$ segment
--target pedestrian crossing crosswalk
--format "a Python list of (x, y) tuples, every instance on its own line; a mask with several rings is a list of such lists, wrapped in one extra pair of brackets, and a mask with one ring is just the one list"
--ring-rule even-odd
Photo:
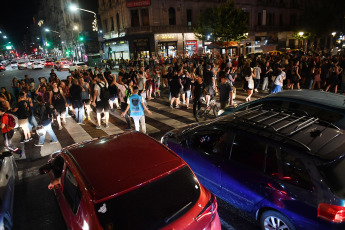
[[(53, 126), (53, 129), (59, 142), (50, 144), (50, 138), (48, 133), (44, 144), (41, 148), (34, 145), (38, 142), (38, 137), (34, 137), (32, 141), (25, 143), (20, 143), (21, 137), (22, 139), (20, 132), (16, 132), (12, 142), (16, 146), (24, 150), (25, 153), (23, 159), (34, 160), (50, 154), (69, 145), (91, 139), (124, 132), (127, 126), (125, 118), (121, 117), (121, 113), (119, 109), (109, 113), (109, 127), (105, 128), (103, 122), (102, 129), (96, 129), (96, 112), (91, 112), (91, 120), (85, 120), (83, 125), (78, 124), (72, 117), (68, 117), (67, 121), (62, 130), (58, 130), (57, 125)], [(148, 107), (152, 111), (152, 115), (145, 115), (147, 134), (158, 140), (167, 132), (173, 129), (182, 127), (188, 124), (195, 122), (192, 109), (187, 109), (182, 104), (180, 109), (173, 109), (169, 107), (168, 97), (161, 97), (147, 102)], [(237, 104), (245, 102), (246, 94), (245, 92), (238, 92), (236, 99)], [(265, 94), (254, 94), (252, 98), (256, 99), (261, 97)], [(131, 126), (134, 127), (133, 121)]]

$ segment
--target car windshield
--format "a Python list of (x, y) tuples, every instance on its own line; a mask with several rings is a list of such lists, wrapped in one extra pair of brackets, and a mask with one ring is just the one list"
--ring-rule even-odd
[(200, 186), (194, 175), (187, 166), (167, 176), (118, 197), (96, 204), (95, 207), (100, 222), (104, 229), (159, 229), (177, 219), (189, 210), (198, 201), (200, 194)]
[(342, 199), (345, 199), (345, 179), (344, 175), (345, 169), (345, 156), (344, 154), (341, 158), (335, 161), (319, 166), (320, 174), (324, 177), (326, 182), (333, 193), (337, 196)]
[(78, 66), (82, 66), (86, 64), (84, 63), (77, 63)]

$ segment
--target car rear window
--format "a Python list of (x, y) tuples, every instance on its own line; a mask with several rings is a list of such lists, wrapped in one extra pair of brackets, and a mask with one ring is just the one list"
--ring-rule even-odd
[(320, 172), (329, 187), (333, 193), (337, 196), (342, 199), (345, 199), (345, 175), (344, 177), (345, 171), (345, 156), (342, 157), (342, 158), (336, 161), (320, 166), (319, 167)]
[(200, 186), (194, 175), (187, 166), (171, 174), (151, 183), (120, 196), (95, 205), (95, 209), (97, 213), (100, 222), (104, 229), (158, 229), (174, 221), (188, 211), (197, 201), (200, 195)]

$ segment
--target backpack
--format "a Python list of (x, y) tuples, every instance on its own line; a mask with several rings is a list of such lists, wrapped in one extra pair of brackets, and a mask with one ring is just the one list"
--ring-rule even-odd
[(128, 98), (131, 96), (132, 96), (131, 90), (127, 87), (125, 87), (126, 89), (124, 98), (124, 102), (127, 103)]
[(18, 128), (18, 119), (15, 115), (11, 114), (8, 114), (8, 129), (11, 130), (17, 128)]
[(102, 102), (108, 102), (108, 101), (110, 98), (110, 92), (108, 88), (107, 86), (106, 88), (106, 85), (102, 87), (101, 84), (97, 83), (99, 85), (100, 89), (100, 98)]

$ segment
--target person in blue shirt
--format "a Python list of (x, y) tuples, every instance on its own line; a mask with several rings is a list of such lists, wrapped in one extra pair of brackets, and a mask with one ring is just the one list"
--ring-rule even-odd
[(130, 110), (130, 117), (132, 117), (134, 121), (136, 131), (139, 131), (139, 121), (140, 121), (143, 133), (146, 133), (146, 129), (145, 118), (144, 110), (145, 110), (149, 113), (147, 114), (153, 114), (149, 111), (141, 97), (141, 96), (138, 95), (139, 90), (138, 87), (134, 87), (133, 90), (133, 95), (128, 98), (128, 105), (126, 109), (121, 115), (123, 117), (125, 116), (128, 110)]

